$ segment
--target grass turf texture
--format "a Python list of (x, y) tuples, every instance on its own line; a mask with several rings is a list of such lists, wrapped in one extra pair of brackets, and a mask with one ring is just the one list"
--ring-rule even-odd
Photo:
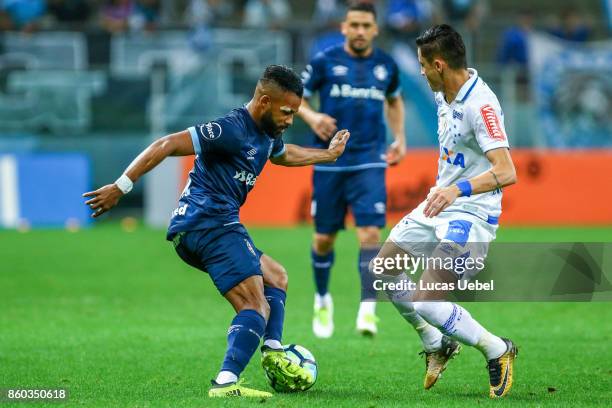
[[(251, 406), (258, 401), (210, 400), (206, 397), (210, 379), (216, 374), (224, 353), (227, 328), (234, 312), (217, 293), (206, 275), (183, 264), (165, 240), (163, 231), (141, 228), (132, 233), (122, 232), (118, 225), (108, 224), (75, 233), (60, 231), (0, 232), (0, 387), (67, 387), (70, 392), (69, 405), (84, 406), (156, 407)], [(374, 340), (359, 337), (353, 332), (358, 303), (357, 250), (353, 231), (339, 235), (331, 286), (336, 308), (334, 338), (320, 341), (310, 333), (313, 289), (308, 252), (311, 230), (307, 227), (291, 229), (251, 229), (251, 233), (258, 247), (284, 264), (289, 272), (290, 282), (284, 341), (301, 344), (312, 350), (319, 364), (319, 381), (310, 391), (298, 394), (278, 394), (266, 405), (288, 407), (476, 406), (603, 406), (612, 401), (612, 310), (609, 303), (515, 303), (466, 305), (473, 315), (492, 331), (513, 338), (521, 348), (516, 367), (514, 390), (504, 402), (488, 400), (486, 365), (479, 352), (466, 346), (435, 387), (426, 393), (422, 388), (424, 366), (417, 336), (388, 303), (379, 305), (380, 333)], [(498, 241), (612, 241), (612, 229), (500, 229)], [(255, 388), (269, 389), (259, 362), (259, 351), (243, 374)]]

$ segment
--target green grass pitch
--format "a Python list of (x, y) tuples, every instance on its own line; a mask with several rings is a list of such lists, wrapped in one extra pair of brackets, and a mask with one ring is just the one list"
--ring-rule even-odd
[[(70, 392), (69, 406), (104, 407), (162, 407), (257, 406), (259, 401), (210, 401), (206, 396), (210, 380), (217, 372), (224, 352), (226, 331), (233, 314), (230, 305), (217, 294), (208, 276), (183, 264), (164, 238), (164, 231), (141, 228), (131, 233), (123, 232), (117, 224), (102, 225), (75, 233), (60, 231), (0, 232), (0, 387), (67, 387)], [(264, 405), (277, 407), (499, 406), (610, 406), (612, 391), (612, 303), (495, 303), (466, 305), (473, 315), (492, 331), (513, 338), (520, 347), (513, 390), (505, 401), (489, 401), (485, 363), (478, 351), (466, 347), (431, 391), (422, 390), (424, 362), (418, 355), (420, 348), (416, 335), (388, 303), (379, 305), (380, 333), (376, 339), (360, 338), (353, 332), (358, 302), (357, 248), (352, 230), (339, 235), (331, 286), (336, 308), (336, 333), (332, 339), (318, 340), (310, 333), (313, 289), (308, 252), (311, 228), (305, 227), (290, 229), (251, 229), (257, 246), (286, 266), (290, 280), (284, 341), (303, 344), (317, 357), (320, 373), (318, 382), (309, 392), (286, 395), (278, 394)], [(501, 228), (497, 240), (516, 241), (612, 241), (612, 228), (580, 229), (521, 229)], [(268, 389), (257, 353), (243, 375), (255, 388)]]

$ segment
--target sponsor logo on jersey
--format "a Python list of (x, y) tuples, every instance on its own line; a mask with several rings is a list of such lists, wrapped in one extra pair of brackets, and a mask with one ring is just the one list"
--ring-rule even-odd
[(491, 139), (502, 141), (506, 140), (506, 137), (502, 128), (498, 117), (494, 109), (491, 105), (487, 104), (480, 108), (480, 112), (484, 122), (488, 134)]
[(253, 174), (244, 170), (236, 170), (236, 175), (232, 178), (238, 180), (239, 182), (243, 182), (248, 186), (254, 186), (257, 177)]
[(354, 98), (365, 99), (369, 99), (383, 101), (385, 100), (384, 92), (380, 90), (375, 87), (365, 88), (355, 88), (348, 84), (344, 84), (340, 86), (334, 83), (330, 91), (330, 97)]
[(253, 256), (257, 256), (253, 247), (250, 242), (246, 239), (244, 239), (245, 242), (248, 249), (252, 254)]
[(175, 209), (172, 213), (171, 217), (180, 216), (182, 216), (186, 214), (186, 209), (187, 211), (188, 204), (185, 204)]
[(380, 81), (384, 81), (387, 78), (388, 74), (387, 68), (383, 65), (378, 65), (374, 67), (373, 72), (374, 76)]
[(445, 147), (442, 147), (441, 154), (441, 159), (447, 162), (448, 164), (460, 166), (461, 168), (465, 168), (465, 156), (461, 153), (452, 151)]
[(199, 126), (200, 132), (204, 138), (210, 140), (214, 140), (220, 137), (222, 133), (222, 128), (218, 123), (214, 122), (209, 122)]
[(348, 72), (348, 67), (341, 65), (337, 65), (332, 67), (332, 72), (334, 76), (345, 76)]
[(247, 160), (254, 160), (255, 158), (256, 157), (252, 157), (257, 153), (257, 149), (253, 148), (247, 152)]
[(455, 110), (453, 110), (452, 115), (453, 119), (457, 119), (461, 121), (463, 120), (463, 113)]

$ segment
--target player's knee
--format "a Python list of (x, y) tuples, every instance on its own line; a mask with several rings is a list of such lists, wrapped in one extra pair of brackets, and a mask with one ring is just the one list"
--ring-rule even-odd
[(259, 307), (258, 309), (259, 313), (263, 316), (266, 321), (268, 321), (270, 313), (270, 308), (269, 304), (265, 298), (264, 297), (263, 302), (262, 302), (257, 306)]
[(358, 229), (358, 238), (361, 246), (376, 245), (380, 243), (381, 235), (379, 227), (363, 227)]
[(270, 312), (270, 308), (266, 298), (262, 290), (258, 290), (254, 291), (243, 292), (240, 294), (241, 302), (237, 305), (235, 305), (237, 311), (248, 310), (254, 310), (264, 317), (267, 322)]
[(286, 269), (282, 265), (278, 264), (273, 268), (273, 276), (271, 286), (281, 289), (286, 291), (288, 286), (288, 275)]
[(314, 235), (313, 246), (315, 252), (320, 255), (324, 255), (330, 252), (333, 248), (335, 240), (335, 235), (327, 234), (318, 234), (318, 233)]
[(285, 291), (287, 291), (288, 285), (288, 276), (287, 272), (283, 266), (280, 266), (280, 268), (277, 279), (278, 279), (277, 283), (277, 287), (284, 290)]
[(270, 307), (266, 299), (262, 296), (260, 298), (245, 302), (243, 310), (248, 310), (246, 309), (254, 310), (264, 317), (267, 322), (270, 312)]
[(281, 289), (285, 291), (287, 290), (288, 280), (288, 276), (287, 272), (283, 266), (279, 263), (268, 256), (264, 254), (261, 259), (261, 266), (264, 277), (264, 285), (275, 288)]

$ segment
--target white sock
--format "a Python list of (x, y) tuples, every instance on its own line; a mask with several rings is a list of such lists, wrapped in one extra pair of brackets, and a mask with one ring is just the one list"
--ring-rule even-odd
[[(385, 290), (387, 296), (395, 305), (395, 302), (406, 302), (411, 303), (410, 301), (412, 292), (407, 289), (402, 291), (400, 288), (405, 286), (395, 286), (396, 289), (392, 290)], [(397, 275), (390, 275), (382, 274), (376, 275), (383, 283), (387, 284), (404, 285), (406, 286), (411, 279), (404, 273)]]
[(473, 346), (482, 352), (486, 359), (490, 360), (498, 357), (505, 353), (507, 349), (505, 342), (500, 338), (494, 335), (489, 332), (473, 318), (469, 312), (459, 305), (448, 302), (415, 302), (415, 308), (420, 315), (433, 325), (437, 327), (448, 336), (468, 345)]
[(328, 307), (332, 305), (333, 303), (330, 293), (326, 293), (326, 294), (322, 296), (317, 293), (315, 293), (315, 305), (317, 308)]
[[(422, 342), (425, 351), (430, 352), (440, 349), (443, 335), (437, 328), (431, 325), (420, 316), (414, 309), (413, 302), (409, 301), (410, 294), (402, 291), (396, 291), (392, 292), (387, 292), (393, 304), (405, 320), (414, 327)], [(405, 272), (397, 276), (383, 275), (379, 275), (383, 281), (398, 283), (404, 281), (410, 281)]]
[(485, 329), (484, 328), (481, 336), (477, 343), (475, 347), (480, 351), (481, 351), (487, 360), (495, 359), (499, 357), (507, 351), (507, 346), (505, 342), (500, 338), (492, 334)]
[(361, 316), (364, 314), (375, 314), (376, 310), (376, 302), (374, 301), (362, 301), (360, 304), (358, 315)]
[(463, 343), (471, 346), (475, 346), (483, 333), (484, 329), (477, 321), (473, 319), (469, 312), (459, 305), (448, 302), (436, 302), (430, 301), (428, 302), (414, 302), (414, 307), (418, 314), (422, 316), (427, 322), (440, 329), (441, 332)]
[(264, 345), (276, 350), (281, 349), (282, 349), (282, 345), (279, 340), (268, 339), (264, 341)]
[[(438, 350), (441, 348), (442, 334), (438, 329), (425, 321), (414, 309), (412, 312), (404, 312), (400, 311), (401, 316), (414, 327), (422, 342), (425, 351), (430, 352)], [(399, 309), (399, 307), (395, 306)]]
[(224, 384), (236, 382), (238, 378), (235, 374), (229, 371), (220, 371), (215, 381), (218, 384)]

